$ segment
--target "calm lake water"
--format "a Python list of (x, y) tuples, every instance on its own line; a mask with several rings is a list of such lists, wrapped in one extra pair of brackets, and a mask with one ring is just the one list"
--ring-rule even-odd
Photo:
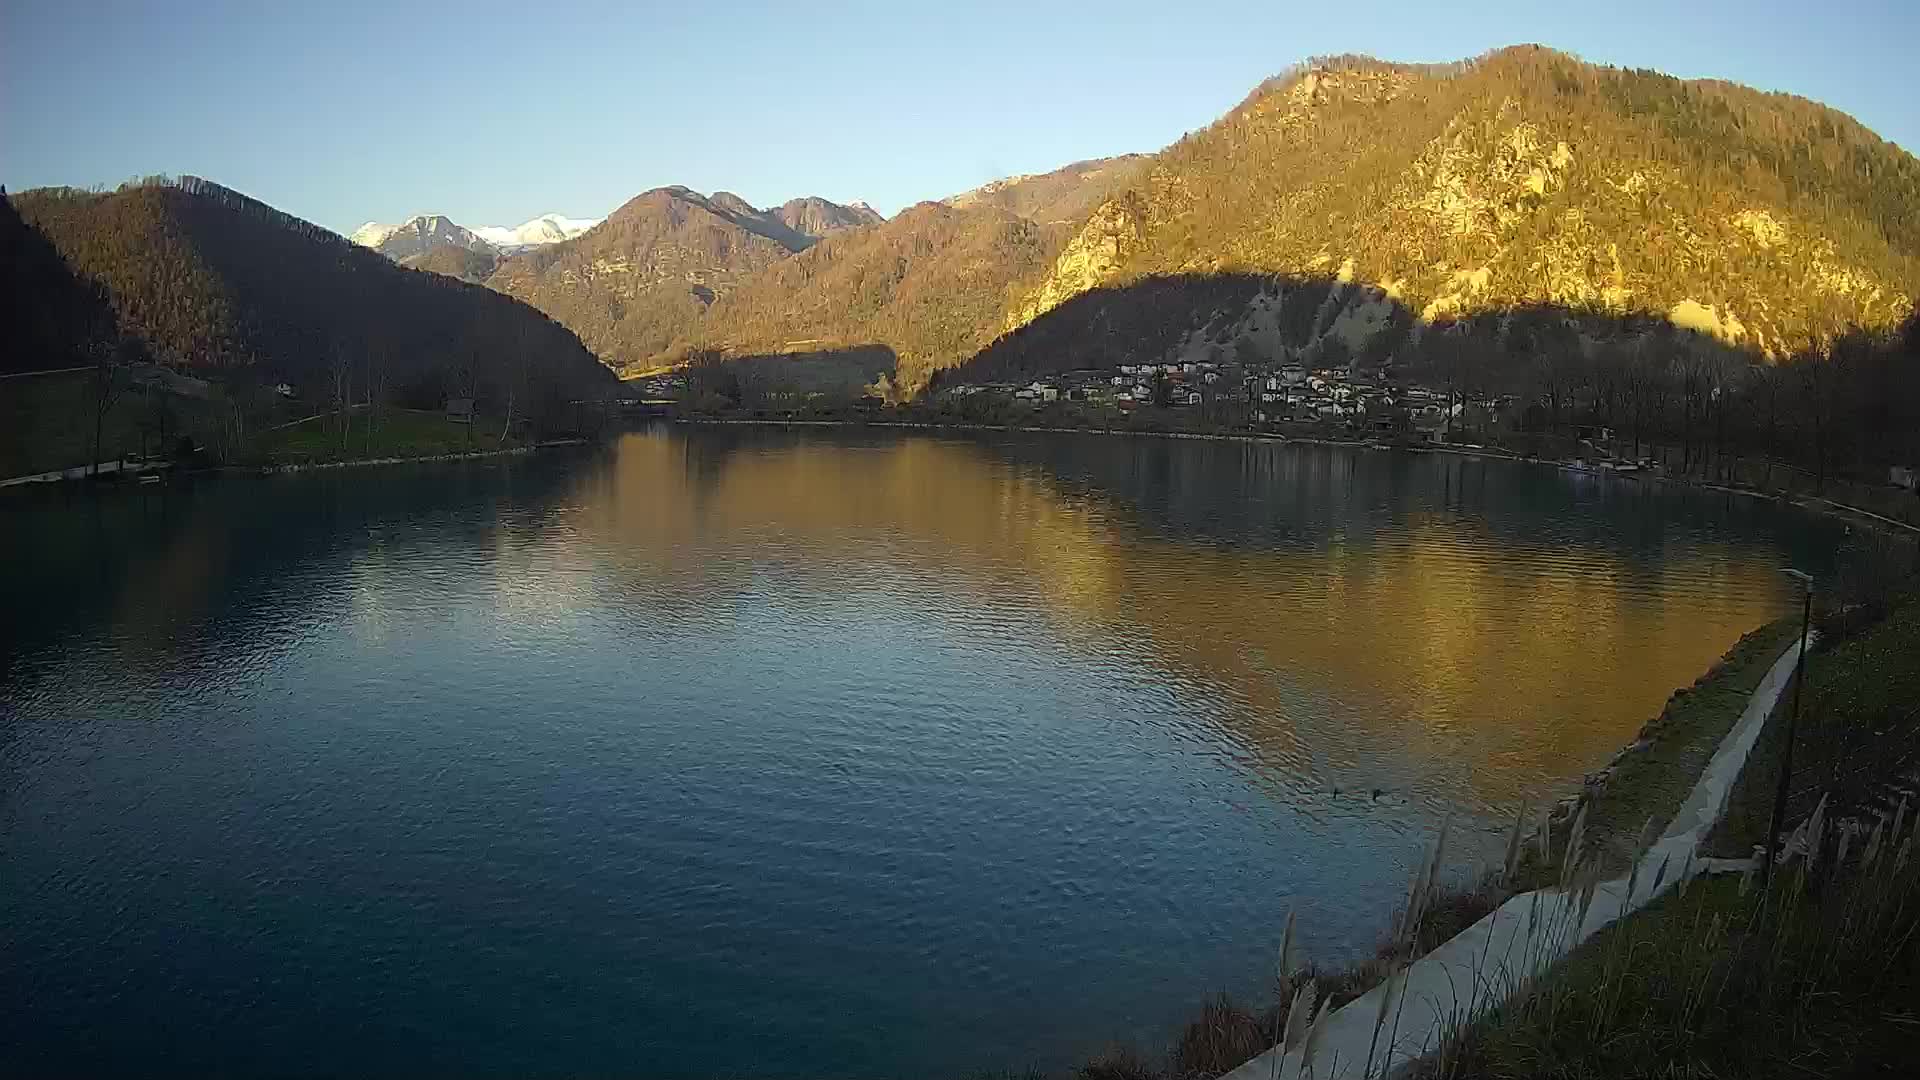
[(1351, 958), (1377, 939), (1427, 838), (1451, 810), (1462, 860), (1496, 851), (1515, 804), (1563, 794), (1746, 631), (1790, 608), (1783, 562), (1825, 567), (1839, 530), (1770, 506), (1463, 457), (1105, 436), (928, 437), (851, 431), (660, 427), (597, 448), (517, 460), (195, 480), (95, 500), (54, 494), (0, 501), (0, 1072), (320, 1075), (955, 1076), (983, 1066), (1064, 1066), (1118, 1038), (1158, 1047), (1207, 992), (1260, 993), (1289, 908), (1314, 960)]

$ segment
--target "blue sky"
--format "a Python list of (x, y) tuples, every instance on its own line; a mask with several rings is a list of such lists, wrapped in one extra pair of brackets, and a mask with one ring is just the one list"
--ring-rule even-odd
[(1911, 43), (1920, 40), (1920, 1), (1679, 2), (1367, 2), (998, 3), (776, 4), (287, 2), (102, 4), (84, 0), (8, 0), (0, 10), (0, 179), (11, 191), (48, 184), (92, 185), (155, 172), (200, 174), (334, 229), (440, 211), (465, 224), (513, 225), (545, 211), (597, 217), (644, 189), (671, 183), (733, 191), (762, 206), (803, 193), (870, 202), (885, 213), (1015, 172), (1040, 171), (1081, 158), (1156, 149), (1227, 110), (1263, 78), (1306, 56), (1354, 51), (1409, 62), (1454, 60), (1506, 44), (1537, 41), (1601, 62), (1732, 80), (1824, 100), (1911, 150), (1920, 144), (1920, 98)]

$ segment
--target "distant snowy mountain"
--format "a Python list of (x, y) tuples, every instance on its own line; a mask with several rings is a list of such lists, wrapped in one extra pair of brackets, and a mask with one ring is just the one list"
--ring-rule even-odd
[(365, 223), (348, 236), (352, 243), (376, 249), (403, 226), (398, 224), (386, 224), (370, 221)]
[(419, 215), (401, 224), (392, 226), (370, 222), (359, 229), (349, 238), (354, 242), (370, 247), (397, 261), (422, 255), (441, 247), (455, 247), (471, 250), (492, 250), (488, 242), (442, 215)]
[(493, 226), (469, 228), (458, 225), (442, 215), (419, 215), (399, 224), (367, 222), (348, 236), (351, 242), (377, 250), (396, 260), (418, 257), (442, 247), (454, 247), (493, 255), (508, 254), (528, 248), (559, 242), (581, 234), (599, 223), (599, 219), (570, 218), (556, 213), (548, 213), (512, 228)]
[(514, 228), (490, 226), (477, 227), (472, 230), (476, 235), (499, 248), (506, 249), (543, 245), (566, 240), (585, 232), (599, 223), (601, 219), (570, 218), (555, 212), (541, 215)]

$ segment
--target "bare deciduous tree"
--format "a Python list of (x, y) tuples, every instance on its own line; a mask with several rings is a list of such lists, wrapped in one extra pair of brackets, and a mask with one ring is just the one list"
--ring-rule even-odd
[(123, 339), (116, 345), (98, 342), (89, 347), (94, 359), (90, 390), (93, 409), (93, 431), (90, 456), (89, 475), (97, 477), (106, 417), (130, 385), (130, 379), (123, 377), (123, 370), (144, 358), (144, 350), (136, 339)]
[(353, 352), (344, 341), (335, 341), (332, 346), (330, 357), (330, 386), (341, 448), (345, 450), (350, 420), (350, 401)]

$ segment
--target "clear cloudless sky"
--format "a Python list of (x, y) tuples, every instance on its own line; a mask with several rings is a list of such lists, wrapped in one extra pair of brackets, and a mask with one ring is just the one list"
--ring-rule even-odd
[(1504, 45), (1537, 41), (1603, 63), (1726, 79), (1826, 101), (1909, 149), (1920, 145), (1920, 81), (1912, 48), (1920, 39), (1920, 0), (1717, 0), (1692, 4), (1659, 0), (1310, 3), (1250, 0), (827, 3), (506, 3), (385, 0), (99, 3), (92, 0), (5, 0), (0, 5), (0, 180), (10, 191), (51, 184), (95, 185), (155, 172), (200, 174), (333, 229), (439, 211), (466, 225), (513, 225), (545, 211), (598, 217), (644, 189), (667, 184), (734, 191), (759, 206), (804, 194), (870, 202), (885, 214), (1016, 172), (1043, 171), (1077, 159), (1159, 148), (1226, 111), (1265, 77), (1309, 56), (1353, 51), (1401, 61), (1452, 61)]

